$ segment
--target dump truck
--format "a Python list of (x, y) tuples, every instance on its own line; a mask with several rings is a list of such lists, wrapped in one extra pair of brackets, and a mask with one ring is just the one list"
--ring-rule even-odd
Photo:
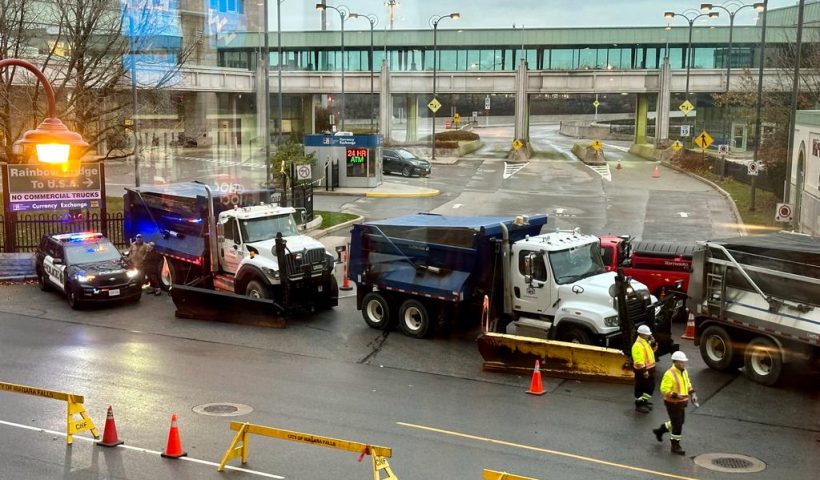
[(692, 255), (696, 246), (692, 244), (656, 241), (637, 240), (628, 235), (617, 236), (611, 235), (602, 235), (600, 239), (602, 256), (606, 271), (615, 271), (619, 268), (623, 269), (624, 274), (642, 283), (648, 287), (651, 293), (657, 297), (663, 297), (668, 289), (687, 292), (692, 260)]
[[(145, 241), (154, 243), (156, 251), (162, 256), (161, 283), (172, 292), (179, 316), (201, 317), (233, 313), (236, 306), (252, 311), (271, 309), (281, 314), (303, 308), (310, 310), (331, 308), (338, 303), (338, 286), (334, 274), (336, 259), (320, 242), (301, 233), (301, 213), (294, 208), (259, 201), (267, 192), (246, 192), (242, 194), (214, 195), (208, 185), (197, 182), (126, 188), (124, 196), (124, 231), (127, 238), (141, 233)], [(259, 302), (245, 302), (235, 296), (244, 296)], [(214, 297), (213, 292), (223, 293)]]
[(701, 242), (693, 257), (693, 268), (689, 289), (689, 306), (695, 314), (695, 341), (706, 364), (711, 368), (722, 371), (736, 370), (743, 365), (746, 377), (760, 384), (773, 385), (780, 379), (785, 364), (802, 362), (810, 367), (816, 367), (820, 356), (820, 239), (794, 232), (780, 232), (771, 234)]
[(547, 215), (462, 217), (427, 214), (419, 214), (363, 223), (353, 227), (350, 248), (349, 278), (357, 285), (357, 305), (366, 323), (374, 329), (387, 329), (396, 323), (404, 334), (418, 338), (429, 336), (435, 327), (456, 320), (471, 322), (486, 317), (485, 333), (478, 341), (485, 368), (496, 370), (532, 369), (531, 356), (543, 359), (547, 374), (568, 375), (578, 374), (571, 361), (550, 371), (548, 359), (582, 354), (604, 360), (614, 373), (591, 372), (599, 376), (615, 376), (620, 381), (632, 381), (628, 357), (618, 348), (628, 350), (637, 324), (648, 323), (656, 333), (661, 353), (674, 350), (668, 318), (663, 326), (655, 315), (656, 304), (645, 286), (616, 272), (605, 272), (597, 237), (583, 234), (577, 229), (539, 233), (547, 221)]

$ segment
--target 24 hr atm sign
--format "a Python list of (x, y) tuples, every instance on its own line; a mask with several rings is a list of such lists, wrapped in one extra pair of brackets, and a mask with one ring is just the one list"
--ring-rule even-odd
[(18, 212), (27, 211), (99, 208), (102, 197), (102, 186), (103, 176), (101, 164), (88, 164), (81, 166), (77, 172), (70, 176), (61, 176), (55, 175), (50, 171), (37, 165), (7, 165), (4, 173), (7, 179), (8, 195), (10, 210)]

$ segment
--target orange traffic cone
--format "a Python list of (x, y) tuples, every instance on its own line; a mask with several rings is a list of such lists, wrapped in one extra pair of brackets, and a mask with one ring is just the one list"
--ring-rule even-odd
[(125, 442), (118, 439), (117, 432), (112, 407), (109, 405), (107, 412), (106, 420), (103, 437), (101, 441), (96, 442), (98, 445), (106, 447), (112, 447), (123, 444)]
[(687, 321), (686, 327), (684, 332), (681, 337), (683, 339), (690, 340), (694, 340), (695, 330), (695, 321), (694, 316), (692, 312), (690, 312)]
[(344, 249), (344, 264), (343, 281), (342, 286), (338, 289), (345, 291), (352, 290), (352, 286), (350, 285), (349, 278), (349, 258), (348, 249)]
[(526, 393), (534, 395), (543, 395), (546, 393), (543, 388), (541, 375), (540, 368), (540, 361), (536, 359), (534, 369), (529, 390), (526, 391)]
[(660, 177), (659, 173), (659, 169), (658, 165), (656, 165), (653, 172), (652, 177), (653, 178), (658, 178)]
[(167, 444), (165, 451), (161, 453), (161, 456), (167, 458), (178, 458), (183, 456), (187, 456), (187, 453), (183, 451), (177, 424), (177, 416), (173, 413), (171, 420), (171, 424)]

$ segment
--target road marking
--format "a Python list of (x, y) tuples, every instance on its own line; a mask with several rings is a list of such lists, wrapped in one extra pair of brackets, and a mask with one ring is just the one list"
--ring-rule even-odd
[(621, 146), (609, 144), (603, 144), (606, 146), (615, 149), (625, 152), (629, 152), (629, 149), (630, 148)]
[(452, 208), (455, 209), (461, 208), (464, 205), (462, 204), (454, 204)]
[(678, 212), (678, 215), (682, 218), (688, 218), (689, 216), (690, 215), (686, 212)]
[(596, 464), (619, 468), (669, 478), (681, 480), (698, 480), (691, 477), (687, 477), (649, 469), (607, 461), (575, 454), (548, 449), (521, 444), (500, 440), (430, 427), (402, 422), (396, 422), (398, 425), (457, 437), (511, 447), (550, 454)]
[(504, 173), (503, 171), (502, 178), (507, 179), (514, 175), (527, 166), (530, 162), (522, 163), (516, 163), (512, 164), (505, 162)]
[[(57, 435), (65, 437), (66, 433), (16, 423), (0, 420), (0, 424), (32, 431), (46, 433), (52, 435)], [(227, 466), (224, 468), (263, 477), (284, 480), (285, 477), (239, 467)], [(111, 448), (121, 448), (130, 450), (159, 456), (162, 452), (123, 444)], [(212, 462), (191, 457), (186, 456), (178, 458), (179, 460), (206, 465), (214, 467), (218, 467), (219, 463)], [(90, 442), (97, 442), (95, 439), (83, 436), (75, 435), (73, 439)]]
[(590, 169), (597, 173), (603, 178), (608, 181), (612, 182), (612, 177), (610, 168), (608, 164), (601, 166), (595, 166), (587, 165)]

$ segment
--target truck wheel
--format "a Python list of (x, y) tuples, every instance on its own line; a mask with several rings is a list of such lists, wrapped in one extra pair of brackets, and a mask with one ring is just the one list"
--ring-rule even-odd
[(764, 337), (756, 337), (750, 341), (746, 348), (745, 355), (745, 374), (748, 378), (757, 383), (769, 386), (776, 384), (781, 374), (783, 366), (782, 355), (778, 346), (771, 339)]
[(408, 336), (416, 338), (423, 338), (429, 335), (432, 330), (432, 326), (429, 315), (425, 306), (419, 301), (410, 299), (405, 301), (401, 306), (399, 310), (399, 325), (403, 333)]
[(558, 337), (558, 340), (571, 343), (591, 345), (592, 341), (591, 336), (585, 328), (578, 326), (571, 326), (562, 330)]
[(372, 328), (380, 330), (385, 330), (390, 326), (391, 322), (389, 305), (384, 297), (378, 293), (370, 292), (363, 297), (361, 310), (363, 318), (368, 325)]
[(737, 367), (734, 343), (724, 328), (712, 325), (706, 328), (701, 336), (700, 343), (700, 353), (706, 364), (711, 368), (720, 371), (724, 371), (733, 367)]
[(247, 285), (245, 291), (245, 295), (252, 298), (261, 299), (270, 299), (270, 293), (269, 289), (265, 287), (262, 283), (256, 280), (251, 280)]

